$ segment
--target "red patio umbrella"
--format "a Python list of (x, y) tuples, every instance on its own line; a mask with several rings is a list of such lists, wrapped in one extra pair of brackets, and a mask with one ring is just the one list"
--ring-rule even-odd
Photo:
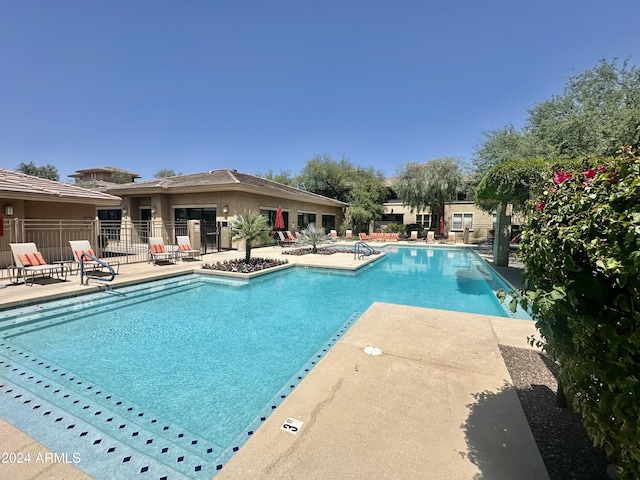
[(440, 235), (443, 235), (444, 233), (444, 221), (443, 217), (440, 217)]
[(275, 224), (274, 226), (276, 230), (284, 230), (285, 228), (284, 220), (283, 215), (282, 208), (279, 206), (277, 210), (275, 220)]

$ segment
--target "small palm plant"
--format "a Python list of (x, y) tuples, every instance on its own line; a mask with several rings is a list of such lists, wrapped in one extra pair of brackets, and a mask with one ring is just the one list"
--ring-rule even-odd
[(258, 242), (265, 242), (269, 240), (269, 234), (271, 230), (266, 218), (258, 213), (250, 212), (237, 215), (235, 221), (232, 222), (230, 231), (233, 239), (246, 241), (246, 245), (245, 262), (250, 263), (252, 244)]
[(329, 237), (324, 231), (324, 229), (315, 227), (315, 224), (311, 223), (306, 228), (301, 231), (301, 235), (300, 242), (306, 244), (311, 245), (312, 249), (312, 253), (317, 254), (318, 246), (323, 243), (328, 242)]

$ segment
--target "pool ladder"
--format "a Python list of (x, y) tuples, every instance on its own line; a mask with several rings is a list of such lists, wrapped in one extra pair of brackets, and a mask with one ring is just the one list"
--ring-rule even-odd
[[(84, 252), (80, 256), (80, 267), (79, 271), (80, 281), (81, 285), (88, 285), (89, 278), (94, 278), (101, 281), (108, 282), (112, 281), (115, 277), (116, 273), (113, 267), (107, 263), (99, 259), (94, 256)], [(86, 258), (94, 262), (107, 269), (110, 273), (110, 278), (93, 277), (87, 276), (84, 267), (84, 262)], [(86, 282), (84, 279), (86, 276)]]
[(357, 241), (354, 247), (354, 259), (360, 259), (365, 256), (368, 256), (374, 253), (374, 249), (363, 241)]

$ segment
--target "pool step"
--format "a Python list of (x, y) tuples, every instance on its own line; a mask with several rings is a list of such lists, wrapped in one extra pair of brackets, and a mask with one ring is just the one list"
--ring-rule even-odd
[(0, 338), (6, 338), (58, 324), (97, 314), (144, 301), (149, 301), (159, 297), (175, 294), (191, 289), (200, 284), (197, 280), (187, 281), (183, 280), (144, 288), (108, 290), (100, 293), (69, 298), (64, 301), (47, 302), (42, 304), (25, 307), (18, 313), (10, 311), (0, 313)]
[[(119, 469), (124, 458), (129, 457), (128, 463), (136, 455), (149, 457), (158, 463), (153, 470), (163, 469), (180, 472), (188, 478), (211, 478), (216, 470), (215, 460), (221, 453), (222, 447), (183, 429), (179, 426), (142, 409), (125, 399), (104, 391), (89, 382), (46, 361), (35, 358), (6, 342), (0, 342), (0, 371), (2, 375), (0, 392), (14, 397), (13, 401), (22, 407), (29, 406), (31, 411), (36, 410), (44, 416), (51, 415), (53, 406), (59, 410), (54, 426), (66, 430), (76, 429), (80, 439), (90, 440), (91, 444), (84, 446), (91, 451), (104, 447), (104, 453), (113, 453), (118, 449), (118, 455), (112, 455)], [(90, 437), (84, 425), (90, 425), (95, 429)], [(11, 386), (19, 387), (25, 393), (13, 395), (17, 389)], [(149, 464), (149, 460), (141, 458), (137, 461)]]

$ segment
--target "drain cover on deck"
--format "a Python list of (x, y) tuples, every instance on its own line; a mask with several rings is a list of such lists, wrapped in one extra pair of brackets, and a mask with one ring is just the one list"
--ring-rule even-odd
[(373, 355), (375, 356), (380, 355), (383, 353), (381, 349), (376, 347), (369, 346), (369, 347), (364, 348), (364, 352), (369, 355)]

